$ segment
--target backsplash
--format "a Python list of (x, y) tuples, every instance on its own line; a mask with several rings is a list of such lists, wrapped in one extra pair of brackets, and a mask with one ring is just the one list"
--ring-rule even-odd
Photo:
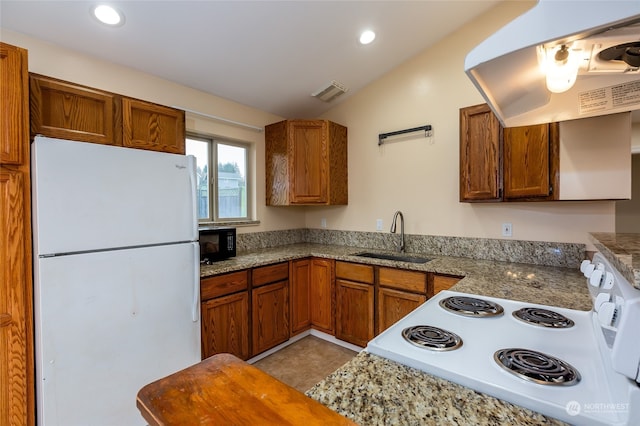
[[(585, 257), (586, 248), (585, 244), (494, 239), (440, 236), (420, 235), (412, 235), (406, 234), (405, 239), (407, 253), (412, 253), (439, 256), (448, 256), (552, 266), (577, 268)], [(237, 251), (245, 251), (299, 243), (310, 243), (338, 245), (385, 251), (395, 251), (395, 243), (399, 242), (400, 236), (397, 234), (374, 232), (345, 231), (318, 229), (297, 229), (293, 230), (272, 231), (238, 234)]]

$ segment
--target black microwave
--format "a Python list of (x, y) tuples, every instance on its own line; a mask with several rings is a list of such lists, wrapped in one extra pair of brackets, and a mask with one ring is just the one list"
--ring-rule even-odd
[(201, 262), (211, 262), (225, 259), (236, 256), (236, 229), (229, 227), (200, 227), (199, 232), (200, 258)]

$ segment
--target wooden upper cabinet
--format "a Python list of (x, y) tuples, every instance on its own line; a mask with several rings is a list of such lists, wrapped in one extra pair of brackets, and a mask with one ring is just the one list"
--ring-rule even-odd
[(497, 118), (486, 104), (460, 109), (460, 201), (472, 202), (477, 201), (489, 202), (494, 201), (535, 201), (556, 199), (557, 189), (559, 185), (559, 138), (558, 123), (554, 123), (510, 128), (502, 128)]
[(30, 88), (31, 132), (33, 137), (38, 134), (56, 138), (112, 145), (121, 145), (121, 134), (115, 131), (119, 105), (117, 95), (103, 91), (35, 74), (30, 74)]
[(502, 129), (497, 118), (486, 104), (484, 104), (460, 109), (460, 201), (501, 201), (501, 149)]
[(31, 73), (30, 78), (30, 90), (31, 132), (32, 137), (39, 134), (50, 137), (179, 154), (185, 154), (185, 115), (183, 111), (85, 86)]
[(123, 146), (128, 147), (180, 154), (185, 154), (185, 115), (183, 111), (147, 102), (126, 98), (122, 98)]
[(266, 204), (275, 206), (292, 205), (343, 205), (348, 203), (347, 142), (347, 128), (327, 120), (288, 120), (265, 126), (266, 162)]
[(530, 126), (507, 128), (503, 128), (504, 178), (504, 199), (541, 198), (551, 199), (553, 195), (553, 187), (558, 185), (555, 180), (558, 176), (557, 165), (559, 141), (557, 123), (544, 124)]
[(28, 106), (28, 89), (27, 50), (0, 42), (0, 103), (2, 110), (0, 117), (0, 163), (18, 165), (28, 160), (28, 144), (25, 140), (25, 134), (28, 128), (29, 119)]

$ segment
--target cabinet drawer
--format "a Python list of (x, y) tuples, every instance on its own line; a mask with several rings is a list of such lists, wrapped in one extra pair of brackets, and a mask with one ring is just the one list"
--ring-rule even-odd
[(374, 284), (374, 269), (372, 266), (366, 265), (343, 262), (336, 262), (336, 277), (358, 282), (362, 282), (370, 284)]
[(379, 270), (379, 284), (383, 286), (420, 293), (426, 293), (426, 273), (415, 271), (411, 271), (380, 267)]
[(246, 270), (205, 278), (201, 280), (201, 301), (203, 301), (216, 297), (233, 293), (239, 291), (248, 289), (248, 274)]
[(270, 265), (253, 269), (252, 280), (253, 287), (258, 287), (267, 284), (288, 279), (289, 267), (288, 262), (284, 262), (278, 264)]

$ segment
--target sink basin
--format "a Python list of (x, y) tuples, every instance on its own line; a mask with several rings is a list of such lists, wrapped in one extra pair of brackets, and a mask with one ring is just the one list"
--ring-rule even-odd
[(413, 263), (426, 263), (432, 259), (421, 257), (411, 256), (400, 254), (388, 254), (368, 252), (363, 252), (361, 253), (354, 254), (355, 256), (362, 257), (380, 259), (396, 261), (408, 262)]

